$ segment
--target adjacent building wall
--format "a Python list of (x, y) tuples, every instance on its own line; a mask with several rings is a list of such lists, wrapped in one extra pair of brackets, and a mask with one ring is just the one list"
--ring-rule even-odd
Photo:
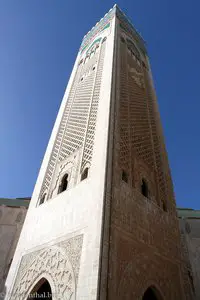
[(1, 197), (0, 202), (0, 292), (4, 292), (4, 286), (7, 275), (13, 258), (16, 247), (21, 231), (25, 218), (30, 199), (2, 199)]
[(178, 214), (181, 233), (182, 258), (183, 258), (182, 264), (184, 272), (184, 276), (189, 278), (189, 282), (190, 286), (194, 293), (197, 300), (200, 299), (200, 210), (186, 209), (182, 208), (178, 208), (177, 211)]

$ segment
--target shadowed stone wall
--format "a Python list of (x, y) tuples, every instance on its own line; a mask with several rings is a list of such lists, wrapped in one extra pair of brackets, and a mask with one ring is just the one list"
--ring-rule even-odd
[(189, 278), (189, 282), (191, 288), (195, 294), (196, 299), (200, 299), (200, 211), (191, 209), (184, 209), (178, 208), (177, 210), (178, 214), (181, 233), (182, 258), (182, 262), (184, 273), (185, 278)]
[(30, 199), (0, 199), (0, 292), (2, 292), (4, 288), (4, 284), (10, 267), (15, 250), (20, 234), (24, 221), (29, 203)]
[[(108, 299), (116, 300), (125, 299), (142, 299), (145, 292), (150, 286), (156, 287), (163, 299), (170, 300), (181, 299), (193, 299), (188, 277), (183, 280), (182, 275), (180, 237), (176, 208), (171, 178), (154, 90), (152, 83), (150, 68), (146, 54), (142, 52), (135, 39), (126, 29), (120, 17), (117, 26), (115, 56), (115, 81), (114, 85), (115, 93), (113, 103), (113, 111), (111, 125), (113, 132), (110, 142), (112, 149), (107, 167), (112, 169), (112, 174), (108, 171), (108, 185), (106, 205), (111, 214), (105, 213), (104, 242), (104, 252), (108, 248), (107, 265), (105, 256), (103, 254), (103, 268), (107, 268), (108, 279), (107, 283)], [(147, 189), (146, 196), (142, 185), (145, 180)], [(109, 232), (106, 236), (106, 227)], [(186, 288), (183, 292), (183, 284)]]

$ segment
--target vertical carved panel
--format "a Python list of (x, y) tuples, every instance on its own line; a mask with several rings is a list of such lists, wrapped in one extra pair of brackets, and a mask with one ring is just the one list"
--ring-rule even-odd
[(101, 84), (103, 67), (106, 42), (100, 43), (102, 38), (98, 38), (91, 49), (90, 47), (81, 60), (77, 68), (76, 72), (62, 118), (55, 142), (49, 162), (40, 194), (40, 198), (46, 191), (48, 195), (48, 198), (51, 197), (51, 184), (55, 171), (56, 166), (59, 162), (64, 160), (77, 150), (83, 148), (82, 163), (81, 162), (82, 169), (88, 162), (90, 165), (92, 158), (95, 130)]
[(161, 136), (162, 135), (160, 127), (159, 113), (156, 109), (156, 100), (153, 93), (146, 57), (137, 47), (134, 41), (134, 37), (132, 37), (122, 30), (120, 30), (119, 42), (118, 46), (119, 54), (118, 69), (120, 73), (119, 82), (120, 90), (119, 103), (119, 125), (120, 151), (119, 164), (122, 169), (126, 169), (131, 177), (131, 181), (135, 187), (135, 179), (137, 171), (134, 166), (134, 159), (138, 160), (145, 164), (152, 174), (154, 174), (155, 188), (152, 192), (157, 203), (164, 209), (170, 208), (174, 205), (173, 190), (167, 158), (164, 145)]
[(102, 77), (103, 65), (105, 52), (106, 42), (104, 42), (101, 47), (101, 50), (97, 66), (94, 68), (97, 68), (95, 81), (94, 83), (94, 87), (92, 100), (88, 122), (86, 136), (83, 153), (83, 156), (81, 170), (82, 171), (87, 163), (91, 163), (93, 151), (94, 140), (96, 125), (96, 121), (97, 117), (98, 107)]
[[(114, 116), (115, 120), (114, 137), (112, 179), (112, 190), (109, 250), (108, 279), (108, 299), (142, 299), (146, 289), (152, 285), (157, 287), (164, 299), (185, 299), (182, 286), (182, 278), (180, 244), (180, 239), (176, 214), (172, 208), (174, 203), (172, 199), (173, 189), (169, 182), (170, 173), (163, 142), (159, 115), (156, 105), (156, 98), (152, 91), (148, 59), (136, 37), (128, 28), (128, 20), (125, 25), (123, 20), (119, 17), (116, 40), (117, 49), (116, 72), (116, 102)], [(129, 174), (130, 180), (124, 181), (119, 175), (124, 168)], [(141, 188), (141, 184), (143, 177), (148, 187), (148, 193), (144, 193)], [(168, 203), (167, 210), (165, 204)]]

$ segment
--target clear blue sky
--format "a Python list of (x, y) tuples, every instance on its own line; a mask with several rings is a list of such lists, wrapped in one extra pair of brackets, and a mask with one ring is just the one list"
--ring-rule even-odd
[[(0, 0), (0, 133), (1, 143), (0, 168), (1, 172), (0, 185), (0, 197), (19, 197), (31, 195), (58, 110), (82, 38), (116, 2), (107, 0), (98, 1), (34, 0), (20, 1)], [(128, 15), (147, 42), (159, 104), (175, 189), (177, 204), (184, 207), (200, 208), (199, 202), (200, 174), (200, 120), (199, 116), (200, 104), (200, 78), (199, 74), (200, 64), (199, 60), (200, 46), (200, 20), (199, 16), (200, 6), (199, 1), (171, 1), (126, 0), (117, 2), (123, 11)]]

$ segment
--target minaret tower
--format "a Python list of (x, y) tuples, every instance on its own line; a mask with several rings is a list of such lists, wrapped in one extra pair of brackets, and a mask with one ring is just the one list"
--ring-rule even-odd
[(182, 290), (183, 283), (187, 288), (188, 281), (182, 277), (178, 223), (172, 184), (149, 62), (145, 42), (122, 11), (115, 5), (87, 34), (83, 39), (48, 145), (35, 187), (28, 212), (6, 283), (7, 299), (44, 299), (43, 294), (47, 299), (86, 300), (162, 299), (171, 300), (193, 299)]

